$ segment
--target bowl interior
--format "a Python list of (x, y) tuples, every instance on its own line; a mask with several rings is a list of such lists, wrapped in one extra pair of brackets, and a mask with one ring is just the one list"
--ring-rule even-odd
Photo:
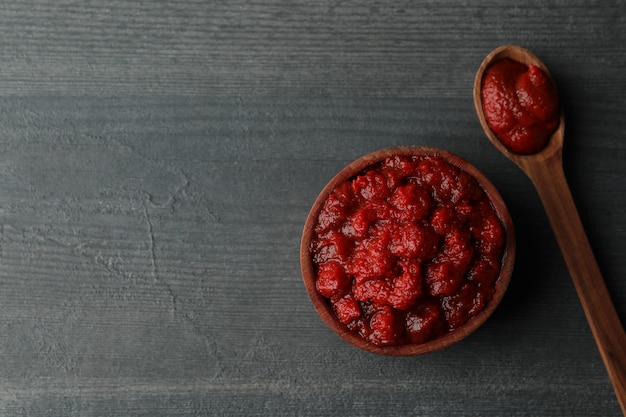
[[(325, 323), (344, 340), (361, 349), (378, 354), (397, 356), (408, 356), (436, 351), (456, 343), (475, 331), (492, 314), (504, 295), (512, 273), (515, 255), (515, 242), (513, 224), (507, 208), (501, 196), (491, 182), (475, 167), (460, 157), (444, 150), (430, 147), (407, 146), (383, 149), (364, 156), (351, 163), (335, 175), (323, 189), (315, 201), (306, 220), (301, 241), (300, 258), (303, 280), (307, 291), (316, 310)], [(446, 333), (439, 337), (421, 344), (408, 344), (393, 346), (376, 346), (351, 331), (338, 320), (326, 298), (319, 293), (316, 288), (315, 266), (310, 251), (310, 244), (315, 235), (315, 225), (326, 200), (336, 187), (357, 175), (369, 167), (395, 155), (405, 156), (422, 155), (438, 156), (469, 174), (476, 179), (487, 195), (505, 231), (505, 243), (500, 272), (495, 284), (495, 291), (492, 298), (482, 311), (462, 326)]]

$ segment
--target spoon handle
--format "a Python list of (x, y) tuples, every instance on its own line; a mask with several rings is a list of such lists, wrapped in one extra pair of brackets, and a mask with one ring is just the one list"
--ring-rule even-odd
[(563, 255), (593, 334), (612, 383), (623, 414), (626, 416), (626, 336), (594, 256), (574, 202), (564, 174), (560, 154), (546, 161), (528, 164), (521, 167), (533, 182), (541, 199)]

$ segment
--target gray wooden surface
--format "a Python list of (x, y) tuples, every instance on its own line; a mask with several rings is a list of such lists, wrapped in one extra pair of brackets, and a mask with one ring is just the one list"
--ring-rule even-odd
[[(475, 70), (489, 50), (508, 42), (527, 47), (544, 60), (557, 79), (567, 115), (565, 167), (572, 191), (622, 322), (626, 322), (626, 140), (626, 2), (622, 1), (357, 1), (220, 0), (140, 1), (121, 0), (61, 1), (30, 0), (0, 3), (0, 415), (5, 416), (594, 416), (617, 416), (621, 414), (567, 271), (535, 191), (527, 178), (488, 143), (474, 114), (471, 92)], [(345, 344), (317, 317), (301, 282), (298, 256), (300, 233), (308, 210), (320, 189), (341, 167), (367, 152), (393, 145), (436, 145), (463, 156), (489, 176), (505, 197), (519, 234), (517, 264), (508, 294), (494, 316), (472, 336), (452, 348), (422, 357), (392, 358), (370, 355)]]

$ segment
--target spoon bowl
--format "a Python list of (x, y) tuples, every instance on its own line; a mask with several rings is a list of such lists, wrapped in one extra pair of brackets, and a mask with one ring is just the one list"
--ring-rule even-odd
[(484, 113), (481, 93), (483, 78), (486, 69), (498, 60), (509, 58), (527, 65), (532, 64), (536, 65), (552, 78), (546, 66), (530, 51), (515, 45), (505, 45), (489, 53), (480, 66), (475, 77), (473, 96), (478, 118), (486, 135), (493, 145), (523, 170), (534, 184), (544, 207), (569, 271), (605, 366), (612, 383), (619, 404), (626, 417), (626, 336), (594, 256), (579, 216), (565, 177), (562, 164), (562, 151), (564, 140), (564, 113), (561, 105), (559, 126), (549, 139), (545, 147), (537, 153), (522, 155), (509, 151), (500, 141), (488, 125)]
[(529, 155), (523, 155), (512, 152), (504, 146), (488, 125), (484, 112), (481, 94), (483, 77), (486, 69), (499, 60), (508, 58), (526, 65), (533, 64), (540, 68), (554, 82), (553, 78), (545, 64), (531, 52), (524, 48), (514, 45), (506, 45), (497, 48), (487, 55), (481, 64), (476, 74), (474, 82), (473, 97), (477, 115), (485, 133), (492, 144), (506, 156), (524, 170), (528, 164), (539, 163), (547, 159), (554, 158), (561, 158), (562, 149), (563, 145), (565, 124), (563, 107), (561, 107), (559, 118), (559, 125), (556, 131), (552, 133), (545, 147), (537, 153)]

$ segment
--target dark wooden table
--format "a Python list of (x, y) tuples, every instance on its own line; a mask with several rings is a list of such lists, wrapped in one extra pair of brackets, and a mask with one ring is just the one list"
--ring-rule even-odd
[[(527, 177), (488, 143), (476, 118), (472, 101), (473, 76), (486, 53), (507, 42), (527, 47), (544, 60), (556, 78), (566, 112), (565, 170), (582, 218), (622, 322), (626, 322), (626, 48), (626, 1), (561, 1), (473, 2), (439, 1), (147, 1), (107, 0), (87, 2), (33, 0), (1, 3), (0, 20), (0, 414), (4, 416), (557, 416), (619, 416), (621, 412), (540, 201)], [(451, 348), (421, 357), (393, 358), (367, 354), (343, 343), (317, 316), (302, 285), (298, 256), (300, 235), (306, 215), (318, 192), (338, 170), (364, 153), (394, 145), (425, 145), (445, 148), (467, 159), (490, 177), (508, 203), (518, 233), (517, 263), (509, 291), (493, 317), (473, 335)]]

